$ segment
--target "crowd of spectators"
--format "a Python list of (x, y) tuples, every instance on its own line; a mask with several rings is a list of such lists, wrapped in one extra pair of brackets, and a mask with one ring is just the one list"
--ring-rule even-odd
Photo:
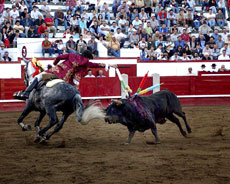
[[(43, 55), (47, 52), (50, 56), (55, 53), (61, 54), (67, 52), (80, 53), (86, 49), (91, 50), (94, 55), (98, 56), (97, 42), (101, 42), (108, 50), (109, 54), (120, 57), (120, 49), (124, 47), (127, 40), (129, 44), (127, 48), (139, 48), (141, 52), (140, 56), (142, 60), (224, 60), (229, 59), (230, 53), (230, 35), (225, 26), (227, 21), (226, 14), (229, 9), (224, 0), (123, 0), (114, 0), (112, 6), (112, 11), (110, 11), (109, 6), (105, 0), (66, 0), (66, 10), (60, 8), (51, 15), (50, 7), (46, 1), (28, 0), (13, 0), (12, 8), (6, 8), (0, 16), (0, 40), (7, 48), (12, 47), (17, 47), (17, 38), (44, 38), (42, 45), (42, 51)], [(65, 44), (60, 38), (56, 41), (51, 43), (49, 39), (51, 35), (55, 39), (60, 25), (64, 26), (65, 32), (62, 37), (68, 40)], [(197, 5), (201, 6), (201, 10), (197, 9)], [(79, 39), (74, 43), (73, 39)], [(40, 2), (42, 4), (39, 9)], [(230, 7), (230, 0), (228, 4)]]

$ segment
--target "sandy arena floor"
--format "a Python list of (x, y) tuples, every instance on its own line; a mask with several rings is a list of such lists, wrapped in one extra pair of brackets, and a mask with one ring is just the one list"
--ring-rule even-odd
[[(167, 184), (230, 184), (230, 107), (209, 106), (211, 107), (185, 107), (184, 110), (193, 132), (188, 138), (184, 138), (180, 133), (176, 125), (168, 121), (165, 125), (158, 125), (158, 132), (161, 140), (161, 144), (157, 145), (145, 143), (153, 140), (153, 136), (149, 130), (144, 133), (136, 133), (131, 144), (127, 146), (123, 144), (128, 136), (127, 128), (119, 124), (113, 125), (106, 124), (104, 121), (93, 121), (89, 124), (85, 126), (76, 123), (74, 115), (69, 118), (60, 132), (52, 137), (48, 145), (33, 144), (34, 131), (26, 132), (22, 132), (16, 122), (20, 114), (19, 112), (0, 113), (0, 184), (36, 184), (40, 183), (51, 184), (89, 183), (108, 184), (131, 184), (140, 183), (146, 184), (151, 183), (158, 184), (162, 183)], [(26, 118), (24, 123), (33, 125), (33, 123), (37, 117), (37, 113), (32, 113)], [(40, 125), (44, 126), (47, 122), (47, 116)]]

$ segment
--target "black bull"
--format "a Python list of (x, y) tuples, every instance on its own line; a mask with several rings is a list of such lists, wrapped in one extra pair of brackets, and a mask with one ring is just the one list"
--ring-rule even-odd
[(180, 103), (178, 99), (175, 94), (174, 94), (168, 90), (163, 90), (148, 96), (139, 97), (139, 96), (132, 98), (127, 99), (115, 100), (106, 110), (106, 116), (105, 121), (112, 123), (120, 123), (128, 127), (129, 132), (129, 136), (127, 142), (125, 142), (129, 144), (136, 131), (140, 131), (142, 132), (150, 128), (155, 138), (155, 140), (158, 144), (160, 141), (157, 134), (156, 122), (161, 124), (165, 123), (165, 118), (171, 121), (177, 125), (182, 135), (186, 137), (186, 133), (183, 129), (178, 118), (174, 114), (178, 115), (180, 117), (184, 120), (188, 133), (191, 133), (191, 129), (187, 122), (185, 114), (182, 110)]

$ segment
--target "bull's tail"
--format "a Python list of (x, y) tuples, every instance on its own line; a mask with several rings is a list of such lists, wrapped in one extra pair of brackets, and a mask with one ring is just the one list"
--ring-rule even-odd
[(88, 123), (88, 122), (94, 119), (104, 119), (105, 116), (102, 108), (99, 107), (94, 105), (92, 105), (88, 107), (84, 110), (82, 117), (82, 120), (79, 122), (83, 125), (89, 124)]

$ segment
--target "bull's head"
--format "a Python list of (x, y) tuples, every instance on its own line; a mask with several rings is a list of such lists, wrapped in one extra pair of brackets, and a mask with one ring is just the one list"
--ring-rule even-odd
[(114, 123), (118, 123), (120, 119), (122, 116), (122, 101), (120, 100), (112, 100), (112, 104), (109, 105), (106, 110), (106, 114), (105, 121), (111, 124)]
[(111, 124), (114, 123), (120, 123), (127, 126), (129, 123), (133, 121), (133, 116), (135, 113), (135, 109), (133, 105), (126, 99), (121, 99), (123, 100), (114, 100), (113, 99), (112, 104), (109, 105), (106, 110), (106, 116), (105, 121)]

